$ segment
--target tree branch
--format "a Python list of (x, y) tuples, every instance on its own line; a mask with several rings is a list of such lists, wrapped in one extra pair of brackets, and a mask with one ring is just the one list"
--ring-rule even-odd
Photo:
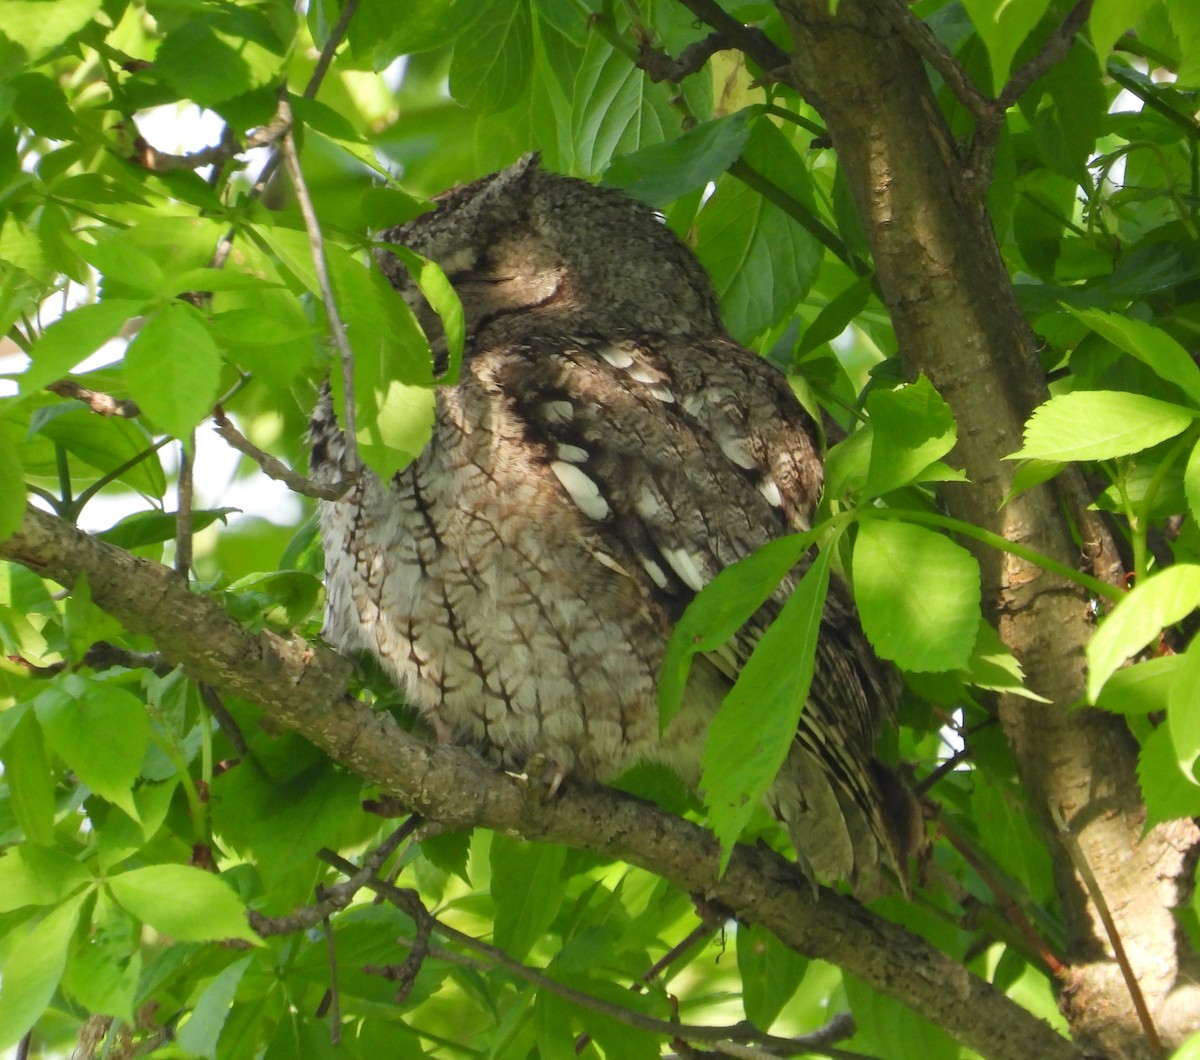
[(636, 865), (723, 906), (744, 921), (762, 924), (796, 951), (834, 963), (870, 985), (897, 998), (992, 1060), (1080, 1060), (1081, 1052), (1052, 1029), (922, 939), (870, 912), (852, 899), (823, 888), (817, 897), (792, 863), (765, 849), (737, 847), (723, 876), (719, 871), (719, 846), (712, 835), (696, 825), (608, 789), (582, 789), (569, 783), (553, 801), (531, 800), (517, 780), (490, 768), (465, 749), (429, 745), (400, 729), (389, 714), (371, 710), (346, 691), (352, 664), (325, 646), (266, 631), (251, 633), (241, 628), (217, 601), (192, 593), (168, 568), (102, 542), (39, 510), (29, 508), (18, 534), (0, 544), (0, 555), (69, 587), (86, 571), (94, 601), (135, 632), (153, 637), (163, 655), (181, 665), (191, 678), (259, 704), (272, 720), (301, 734), (334, 759), (398, 797), (426, 817), (457, 828), (476, 825), (530, 839), (562, 843)]

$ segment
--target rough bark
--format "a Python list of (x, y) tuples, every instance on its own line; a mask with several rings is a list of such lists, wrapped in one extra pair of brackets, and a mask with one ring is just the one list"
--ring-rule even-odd
[(741, 920), (762, 924), (797, 951), (835, 963), (874, 988), (898, 998), (979, 1053), (994, 1060), (1080, 1060), (1084, 1052), (920, 938), (870, 912), (854, 900), (822, 888), (818, 896), (790, 862), (764, 849), (737, 848), (724, 875), (719, 874), (716, 840), (705, 830), (639, 801), (608, 790), (570, 787), (554, 800), (529, 799), (518, 783), (461, 749), (430, 746), (401, 730), (388, 714), (373, 711), (346, 693), (351, 664), (325, 647), (267, 632), (252, 634), (242, 629), (217, 601), (192, 593), (172, 570), (99, 541), (47, 514), (30, 509), (18, 534), (0, 545), (0, 554), (70, 588), (85, 571), (94, 601), (135, 632), (153, 636), (161, 652), (195, 679), (259, 704), (270, 719), (298, 732), (334, 758), (430, 818), (454, 826), (478, 825), (509, 834), (572, 845), (637, 865), (728, 909)]
[[(951, 513), (1072, 565), (1083, 559), (1064, 512), (1072, 501), (1070, 480), (1027, 492), (1002, 508), (1013, 466), (1001, 458), (1020, 449), (1023, 423), (1045, 393), (1029, 330), (1022, 317), (975, 183), (941, 115), (921, 60), (868, 0), (842, 0), (834, 15), (827, 0), (779, 0), (795, 42), (790, 77), (824, 119), (864, 224), (907, 374), (925, 373), (953, 408), (960, 436), (953, 456), (968, 473), (970, 484), (948, 487), (944, 496)], [(1137, 749), (1120, 718), (1074, 707), (1083, 693), (1085, 645), (1093, 631), (1084, 592), (1016, 558), (980, 552), (986, 599), (1003, 638), (1021, 661), (1030, 687), (1053, 701), (1049, 706), (1007, 696), (999, 702), (1000, 717), (1019, 764), (1023, 784), (1053, 856), (1058, 894), (1070, 935), (1071, 979), (1061, 998), (1078, 1041), (1109, 1056), (1152, 1056), (1095, 907), (1080, 881), (1050, 808), (1068, 823), (1102, 889), (1165, 1044), (1176, 1043), (1198, 1028), (1200, 1008), (1194, 986), (1180, 984), (1174, 915), (1187, 848), (1198, 838), (1190, 823), (1159, 827), (1143, 835), (1145, 817), (1135, 773)]]

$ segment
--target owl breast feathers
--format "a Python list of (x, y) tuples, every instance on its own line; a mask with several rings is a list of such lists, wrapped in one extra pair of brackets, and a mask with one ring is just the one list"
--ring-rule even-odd
[[(467, 341), (459, 383), (438, 389), (434, 436), (420, 457), (386, 483), (367, 471), (345, 500), (321, 503), (328, 601), (325, 635), (340, 650), (369, 650), (443, 739), (476, 747), (507, 768), (520, 768), (533, 755), (581, 782), (605, 782), (638, 762), (666, 762), (694, 786), (707, 723), (792, 585), (786, 583), (724, 651), (697, 658), (680, 715), (660, 737), (655, 683), (670, 631), (689, 601), (718, 572), (781, 534), (808, 529), (823, 481), (813, 425), (778, 371), (728, 338), (720, 322), (714, 289), (697, 260), (649, 208), (613, 191), (542, 171), (533, 157), (443, 196), (435, 210), (382, 235), (439, 263), (465, 306)], [(906, 851), (907, 796), (872, 754), (877, 731), (894, 703), (894, 684), (865, 641), (844, 586), (835, 580), (824, 611), (812, 689), (790, 754), (768, 796), (808, 875), (821, 880), (874, 878), (881, 864), (897, 869)], [(342, 472), (343, 446), (327, 393), (313, 416), (313, 465), (316, 476), (332, 480)], [(384, 252), (381, 267), (434, 337), (441, 331), (397, 258)]]

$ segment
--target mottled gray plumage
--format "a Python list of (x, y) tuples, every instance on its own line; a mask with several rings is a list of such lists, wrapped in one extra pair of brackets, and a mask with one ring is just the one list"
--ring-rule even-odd
[[(440, 263), (462, 299), (468, 325), (461, 382), (438, 390), (434, 438), (417, 460), (386, 484), (368, 472), (346, 500), (321, 503), (328, 597), (326, 636), (339, 649), (368, 649), (444, 739), (472, 745), (512, 769), (537, 754), (563, 775), (603, 783), (639, 761), (665, 761), (695, 784), (705, 726), (761, 632), (786, 597), (786, 586), (726, 650), (696, 661), (684, 711), (660, 739), (655, 681), (670, 630), (695, 592), (724, 567), (781, 534), (808, 528), (823, 481), (812, 424), (779, 372), (726, 336), (710, 281), (690, 251), (648, 208), (615, 192), (543, 171), (533, 157), (440, 198), (437, 209), (383, 235)], [(908, 808), (872, 752), (879, 724), (892, 707), (893, 687), (862, 635), (844, 586), (835, 581), (826, 607), (812, 691), (793, 750), (769, 796), (807, 871), (821, 879), (866, 878), (903, 856), (905, 841), (893, 824)], [(313, 416), (313, 471), (329, 479), (339, 472), (343, 446), (327, 397)], [(397, 258), (382, 254), (381, 268), (418, 311), (431, 335), (441, 332)]]

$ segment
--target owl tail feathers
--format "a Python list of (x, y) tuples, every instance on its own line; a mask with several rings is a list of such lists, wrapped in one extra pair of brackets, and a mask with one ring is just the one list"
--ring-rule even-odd
[(864, 901), (882, 895), (896, 886), (908, 896), (908, 858), (919, 850), (923, 838), (919, 804), (900, 778), (877, 760), (870, 763), (871, 790), (854, 792), (833, 780), (822, 762), (803, 748), (794, 747), (768, 796), (773, 811), (787, 831), (796, 852), (798, 867), (813, 884), (848, 881), (855, 895)]

